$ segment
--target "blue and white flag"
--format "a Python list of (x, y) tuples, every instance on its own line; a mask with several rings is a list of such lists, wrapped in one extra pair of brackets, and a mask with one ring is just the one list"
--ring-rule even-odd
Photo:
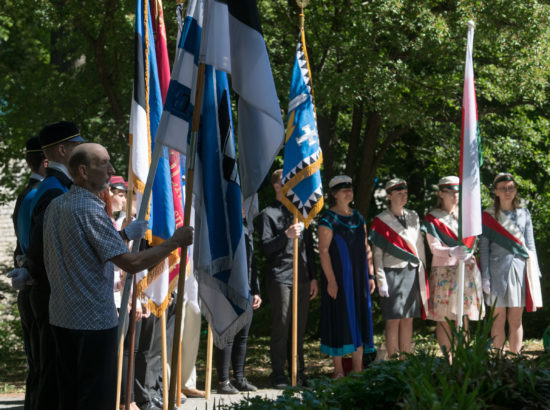
[[(190, 220), (196, 232), (193, 247), (193, 270), (199, 284), (199, 295), (202, 303), (201, 310), (211, 326), (216, 346), (223, 348), (250, 319), (252, 312), (248, 280), (247, 261), (242, 218), (241, 193), (236, 157), (227, 76), (225, 72), (217, 71), (206, 65), (203, 95), (203, 102), (195, 168), (193, 200), (194, 219)], [(195, 86), (198, 68), (202, 29), (203, 1), (190, 0), (185, 18), (158, 133), (157, 141), (185, 153), (190, 135), (195, 96)]]
[(229, 0), (225, 1), (207, 0), (205, 11), (206, 18), (200, 60), (230, 74), (232, 87), (238, 96), (238, 151), (243, 193), (245, 200), (251, 198), (260, 187), (283, 144), (284, 128), (267, 50), (263, 36), (257, 8), (255, 0)]
[(290, 99), (288, 111), (288, 120), (285, 141), (284, 159), (282, 179), (282, 203), (307, 227), (318, 212), (322, 209), (324, 204), (320, 171), (322, 156), (317, 129), (316, 118), (309, 65), (305, 43), (305, 33), (301, 30), (296, 50), (296, 57), (293, 69), (290, 91)]
[[(162, 98), (159, 81), (151, 14), (146, 0), (137, 0), (136, 20), (134, 83), (133, 95), (130, 118), (130, 134), (131, 176), (136, 191), (138, 207), (142, 206), (142, 198), (149, 170), (151, 158), (162, 110)], [(171, 237), (175, 229), (175, 224), (168, 149), (164, 147), (157, 168), (153, 185), (151, 200), (149, 206), (148, 218), (149, 222), (146, 238), (152, 245), (156, 245)], [(138, 275), (138, 294), (142, 291), (157, 277), (166, 271), (177, 262), (178, 256), (176, 250), (167, 258), (148, 272), (147, 276)]]
[(195, 97), (195, 86), (197, 74), (202, 29), (203, 9), (202, 0), (190, 0), (183, 24), (183, 28), (179, 39), (175, 62), (172, 70), (170, 83), (163, 110), (158, 130), (157, 141), (182, 153), (186, 153), (188, 138), (190, 134)]
[(202, 124), (199, 134), (194, 194), (195, 224), (194, 268), (198, 275), (199, 285), (199, 293), (202, 303), (202, 311), (212, 328), (216, 346), (223, 348), (251, 318), (252, 311), (248, 280), (248, 274), (242, 215), (241, 193), (233, 132), (227, 76), (225, 72), (215, 70), (210, 66), (206, 66), (202, 113)]

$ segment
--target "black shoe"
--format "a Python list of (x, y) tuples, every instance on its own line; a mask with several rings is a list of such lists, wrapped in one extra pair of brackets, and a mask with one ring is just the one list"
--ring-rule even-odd
[(303, 387), (310, 387), (310, 385), (308, 381), (308, 379), (306, 375), (303, 374), (298, 377), (298, 382), (297, 384), (302, 386)]
[(148, 402), (139, 406), (141, 410), (162, 410), (163, 408), (164, 407), (160, 407), (156, 406), (150, 402)]
[(218, 390), (217, 389), (218, 394), (237, 394), (240, 392), (229, 382), (231, 381), (227, 380), (219, 383)]
[(272, 382), (272, 387), (276, 389), (282, 390), (288, 387), (289, 387), (289, 382), (287, 378), (286, 377), (282, 377), (280, 378), (274, 379)]
[(249, 392), (253, 391), (257, 391), (257, 387), (248, 382), (246, 378), (243, 377), (243, 378), (239, 380), (235, 380), (233, 384), (238, 390), (242, 392), (244, 391)]

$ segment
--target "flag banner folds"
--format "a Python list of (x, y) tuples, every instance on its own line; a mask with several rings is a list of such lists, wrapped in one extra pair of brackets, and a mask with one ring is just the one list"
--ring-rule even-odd
[(181, 33), (179, 37), (178, 48), (171, 76), (170, 83), (158, 131), (157, 141), (182, 153), (186, 152), (191, 126), (195, 96), (195, 87), (202, 29), (203, 9), (202, 0), (190, 0)]
[(212, 328), (214, 343), (222, 349), (251, 318), (252, 311), (248, 280), (246, 251), (242, 216), (241, 193), (235, 148), (227, 76), (225, 72), (215, 70), (210, 66), (206, 66), (202, 113), (202, 126), (199, 132), (194, 187), (195, 230), (194, 253), (194, 267), (198, 277), (199, 293), (202, 303), (202, 311)]
[(255, 0), (233, 0), (223, 1), (207, 0), (205, 30), (201, 52), (200, 61), (231, 74), (232, 89), (238, 94), (238, 149), (242, 191), (245, 199), (252, 197), (260, 187), (283, 143), (284, 128), (272, 73)]
[(460, 182), (459, 238), (463, 243), (467, 243), (466, 238), (482, 234), (480, 182), (480, 156), (481, 149), (474, 80), (473, 61), (472, 55), (473, 53), (474, 23), (469, 21), (466, 56), (464, 82), (461, 139), (460, 164), (459, 174)]
[(324, 204), (320, 171), (322, 156), (317, 129), (316, 119), (311, 78), (305, 43), (305, 32), (301, 30), (296, 50), (296, 56), (293, 68), (290, 92), (290, 99), (288, 111), (288, 120), (285, 141), (284, 159), (282, 179), (282, 203), (307, 227), (318, 212), (322, 209)]
[[(176, 279), (179, 272), (180, 250), (179, 248), (169, 261), (170, 271), (164, 269), (148, 286), (143, 292), (148, 298), (148, 307), (153, 314), (160, 316), (167, 307), (169, 303), (171, 293), (177, 285)], [(162, 4), (161, 0), (153, 0), (151, 7), (152, 24), (155, 42), (155, 49), (158, 68), (159, 83), (161, 92), (162, 100), (165, 100), (169, 85), (170, 79), (170, 67), (168, 55), (165, 27)], [(169, 150), (169, 162), (173, 204), (174, 208), (175, 226), (177, 228), (183, 226), (183, 207), (182, 184), (182, 177), (180, 165), (180, 155), (177, 151)]]
[[(154, 138), (156, 134), (162, 111), (162, 98), (159, 80), (156, 54), (151, 14), (147, 0), (138, 0), (136, 14), (135, 58), (134, 85), (130, 122), (131, 168), (133, 182), (136, 189), (137, 206), (141, 206), (141, 201), (150, 166), (151, 156), (154, 146)], [(175, 229), (173, 200), (172, 193), (168, 149), (164, 147), (158, 166), (153, 185), (151, 200), (148, 213), (149, 223), (146, 238), (150, 244), (155, 245), (171, 237)], [(138, 295), (160, 275), (166, 272), (177, 263), (178, 255), (175, 250), (170, 256), (158, 265), (151, 269), (145, 277), (139, 276), (137, 290)]]

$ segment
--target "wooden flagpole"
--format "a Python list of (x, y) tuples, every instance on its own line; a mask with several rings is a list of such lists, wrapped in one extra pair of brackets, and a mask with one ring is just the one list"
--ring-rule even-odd
[(137, 292), (136, 293), (137, 285), (137, 280), (135, 275), (132, 275), (133, 288), (132, 297), (132, 307), (129, 326), (128, 335), (130, 342), (128, 356), (128, 369), (126, 382), (126, 386), (125, 409), (130, 409), (132, 386), (133, 388), (133, 375), (134, 361), (135, 339), (136, 316)]
[[(298, 237), (293, 238), (293, 277), (292, 300), (292, 369), (291, 382), (292, 386), (297, 386), (297, 337), (298, 305)], [(298, 224), (298, 219), (295, 215), (294, 220), (294, 224)]]
[[(120, 332), (120, 337), (118, 357), (117, 378), (117, 394), (116, 405), (115, 410), (119, 410), (120, 404), (121, 395), (122, 377), (123, 368), (124, 346), (124, 332)], [(133, 187), (134, 181), (132, 169), (132, 157), (131, 152), (129, 156), (128, 175), (128, 184), (126, 198), (126, 218), (132, 218)], [(124, 279), (120, 278), (125, 282), (128, 276), (124, 271)], [(130, 146), (133, 145), (131, 141)]]
[[(291, 367), (291, 382), (292, 386), (297, 386), (297, 348), (298, 340), (297, 342), (298, 322), (298, 255), (298, 236), (293, 241), (293, 277), (292, 300), (292, 351), (291, 356), (292, 360)], [(304, 11), (304, 7), (306, 7), (310, 0), (297, 0), (297, 5), (301, 8), (300, 19), (300, 32), (304, 31), (305, 20)], [(295, 214), (294, 220), (294, 224), (298, 224), (298, 218)]]
[(163, 310), (160, 318), (161, 322), (161, 329), (162, 351), (162, 366), (163, 400), (163, 410), (168, 410), (168, 389), (167, 354), (167, 346), (166, 323), (166, 314), (165, 310)]
[[(194, 109), (193, 114), (191, 136), (189, 148), (187, 154), (186, 191), (184, 215), (184, 227), (190, 226), (190, 218), (194, 181), (196, 148), (200, 123), (200, 116), (202, 104), (205, 70), (205, 65), (200, 62), (198, 69)], [(180, 268), (178, 278), (178, 285), (175, 326), (172, 350), (171, 371), (169, 395), (169, 409), (173, 408), (175, 403), (176, 395), (177, 375), (178, 363), (181, 359), (179, 355), (182, 330), (182, 320), (186, 274), (185, 276), (186, 263), (180, 263)], [(186, 258), (188, 246), (181, 248), (181, 259)]]
[(206, 369), (205, 392), (205, 398), (207, 401), (210, 397), (211, 391), (212, 367), (213, 345), (213, 338), (212, 329), (210, 325), (208, 327), (207, 348)]

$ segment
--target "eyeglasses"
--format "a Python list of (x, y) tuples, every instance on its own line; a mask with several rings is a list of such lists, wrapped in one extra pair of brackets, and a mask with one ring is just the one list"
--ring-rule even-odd
[(458, 195), (459, 193), (459, 191), (457, 190), (445, 189), (440, 190), (444, 193), (452, 195)]
[(497, 192), (498, 191), (502, 193), (506, 193), (507, 192), (512, 193), (516, 191), (516, 187), (514, 186), (511, 186), (507, 187), (503, 187), (497, 188)]

